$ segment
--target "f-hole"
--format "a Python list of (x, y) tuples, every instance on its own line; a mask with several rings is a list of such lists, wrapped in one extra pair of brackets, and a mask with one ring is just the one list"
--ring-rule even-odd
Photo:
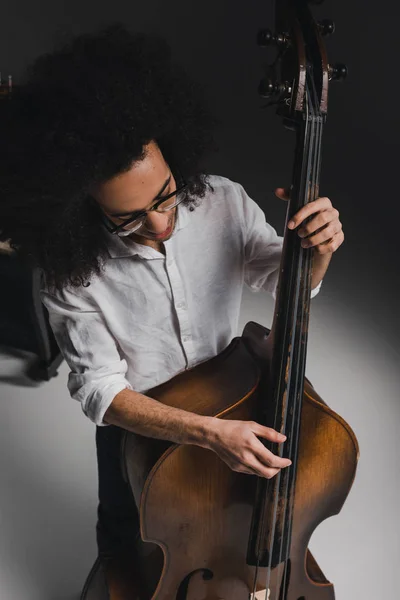
[(214, 575), (212, 571), (208, 569), (204, 569), (200, 568), (193, 571), (186, 576), (182, 581), (177, 592), (176, 600), (187, 600), (187, 597), (190, 581), (195, 574), (202, 573), (203, 580), (207, 581), (212, 579)]

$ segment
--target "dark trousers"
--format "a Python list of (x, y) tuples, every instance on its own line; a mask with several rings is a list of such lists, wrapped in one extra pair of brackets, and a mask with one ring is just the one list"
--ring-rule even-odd
[(139, 531), (139, 517), (135, 501), (128, 483), (124, 479), (121, 467), (121, 441), (125, 430), (112, 425), (96, 428), (96, 441), (98, 468), (98, 490), (99, 500), (96, 533), (99, 555), (105, 557), (133, 551), (134, 543)]

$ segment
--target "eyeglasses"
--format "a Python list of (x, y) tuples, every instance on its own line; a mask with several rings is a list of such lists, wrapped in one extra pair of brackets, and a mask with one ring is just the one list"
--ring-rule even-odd
[(180, 174), (179, 179), (180, 184), (175, 191), (162, 198), (153, 205), (150, 209), (136, 212), (126, 219), (125, 218), (121, 224), (117, 225), (107, 217), (107, 216), (99, 206), (102, 219), (108, 231), (113, 234), (116, 234), (120, 231), (125, 229), (129, 224), (129, 230), (133, 232), (141, 228), (145, 221), (149, 212), (156, 211), (160, 213), (167, 212), (178, 206), (183, 201), (184, 197), (178, 197), (178, 194), (186, 188), (187, 184)]

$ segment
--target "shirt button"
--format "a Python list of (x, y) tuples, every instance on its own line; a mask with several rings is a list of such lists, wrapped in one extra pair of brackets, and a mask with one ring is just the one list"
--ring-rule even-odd
[(177, 309), (185, 309), (186, 307), (185, 303), (183, 302), (179, 302), (176, 306)]
[(182, 339), (183, 342), (185, 343), (190, 341), (190, 336), (183, 336)]

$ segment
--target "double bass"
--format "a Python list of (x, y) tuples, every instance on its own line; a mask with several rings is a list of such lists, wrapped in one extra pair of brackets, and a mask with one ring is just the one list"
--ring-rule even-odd
[[(356, 438), (349, 425), (322, 400), (305, 376), (313, 249), (303, 248), (299, 236), (286, 227), (285, 231), (276, 304), (271, 331), (251, 321), (221, 354), (145, 393), (166, 405), (217, 418), (256, 421), (287, 435), (286, 443), (278, 445), (263, 441), (271, 451), (292, 461), (292, 465), (270, 479), (233, 472), (214, 452), (196, 446), (175, 444), (151, 439), (127, 432), (124, 437), (122, 455), (125, 473), (140, 513), (140, 537), (129, 590), (110, 582), (110, 600), (246, 600), (270, 596), (270, 600), (334, 600), (334, 589), (308, 548), (309, 539), (319, 523), (340, 511), (354, 480), (359, 452)], [(321, 163), (322, 134), (327, 112), (329, 82), (344, 76), (345, 66), (328, 64), (322, 36), (333, 29), (331, 22), (316, 23), (306, 0), (278, 0), (276, 7), (276, 33), (266, 30), (259, 32), (259, 44), (276, 46), (276, 57), (260, 85), (260, 94), (275, 103), (285, 126), (294, 131), (296, 135), (290, 198), (287, 211), (287, 222), (302, 206), (318, 197)]]

